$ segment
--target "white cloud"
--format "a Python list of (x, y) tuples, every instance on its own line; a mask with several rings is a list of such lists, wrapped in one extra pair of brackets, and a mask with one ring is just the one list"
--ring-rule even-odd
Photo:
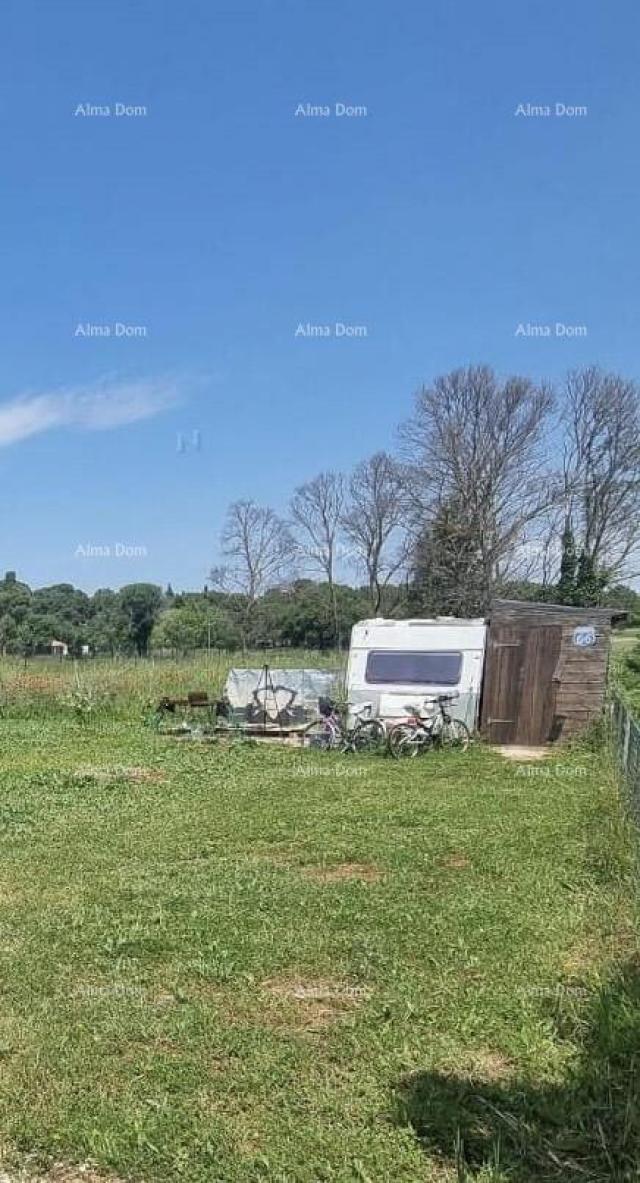
[(106, 377), (89, 386), (63, 388), (46, 393), (29, 394), (0, 403), (0, 447), (13, 444), (41, 432), (61, 427), (78, 427), (85, 430), (106, 430), (150, 418), (180, 402), (178, 385), (174, 381), (147, 379), (127, 381)]

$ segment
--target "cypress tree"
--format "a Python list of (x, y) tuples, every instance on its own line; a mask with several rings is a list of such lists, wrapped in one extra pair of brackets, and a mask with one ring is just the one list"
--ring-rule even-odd
[(559, 581), (556, 587), (557, 601), (562, 604), (571, 605), (576, 602), (578, 561), (573, 530), (571, 524), (570, 518), (567, 516), (562, 536), (562, 552)]
[(605, 568), (598, 567), (592, 556), (583, 549), (580, 554), (577, 567), (575, 603), (580, 606), (595, 606), (599, 604), (608, 580), (608, 573)]

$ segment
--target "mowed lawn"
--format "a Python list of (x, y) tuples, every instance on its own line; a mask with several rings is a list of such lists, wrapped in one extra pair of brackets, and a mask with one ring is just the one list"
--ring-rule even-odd
[(635, 713), (636, 717), (640, 717), (640, 631), (636, 629), (630, 629), (618, 634), (614, 633), (613, 642), (613, 676), (616, 689), (626, 703)]
[[(108, 1179), (198, 1183), (425, 1180), (632, 1179), (637, 1152), (637, 941), (634, 933), (632, 848), (606, 759), (581, 748), (528, 768), (485, 749), (397, 764), (385, 758), (334, 756), (263, 746), (214, 747), (168, 739), (135, 723), (5, 719), (0, 724), (0, 1161), (13, 1180), (22, 1166), (47, 1178), (86, 1179), (73, 1165), (90, 1162)], [(52, 1163), (67, 1164), (67, 1172), (46, 1174)]]
[(612, 635), (612, 643), (614, 654), (627, 653), (640, 643), (640, 629), (636, 628), (627, 628), (614, 631)]

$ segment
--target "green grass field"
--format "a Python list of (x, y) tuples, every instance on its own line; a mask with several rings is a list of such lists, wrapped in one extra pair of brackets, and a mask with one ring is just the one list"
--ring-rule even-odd
[(73, 1166), (91, 1161), (100, 1178), (165, 1183), (283, 1183), (478, 1180), (635, 1180), (640, 1125), (634, 1057), (640, 1044), (632, 844), (606, 759), (577, 747), (542, 765), (520, 766), (484, 749), (399, 764), (377, 757), (345, 757), (267, 746), (209, 746), (162, 737), (133, 718), (98, 716), (83, 723), (66, 712), (29, 714), (26, 703), (0, 720), (0, 1160), (13, 1181), (22, 1167), (55, 1183), (89, 1179)]
[(612, 669), (613, 681), (616, 689), (633, 709), (640, 715), (640, 629), (630, 629), (613, 635), (613, 652)]

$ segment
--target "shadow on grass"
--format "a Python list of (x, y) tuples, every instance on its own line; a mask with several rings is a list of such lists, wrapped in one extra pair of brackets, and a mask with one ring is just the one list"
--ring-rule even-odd
[(514, 1080), (487, 1083), (474, 1078), (419, 1071), (403, 1081), (399, 1087), (396, 1120), (413, 1128), (427, 1152), (457, 1170), (459, 1180), (491, 1179), (528, 1183), (535, 1181), (580, 1180), (584, 1183), (629, 1183), (640, 1180), (640, 965), (628, 964), (618, 977), (597, 993), (581, 1015), (573, 1021), (572, 1040), (580, 1045), (577, 1061), (563, 1086), (535, 1087), (530, 1081)]

